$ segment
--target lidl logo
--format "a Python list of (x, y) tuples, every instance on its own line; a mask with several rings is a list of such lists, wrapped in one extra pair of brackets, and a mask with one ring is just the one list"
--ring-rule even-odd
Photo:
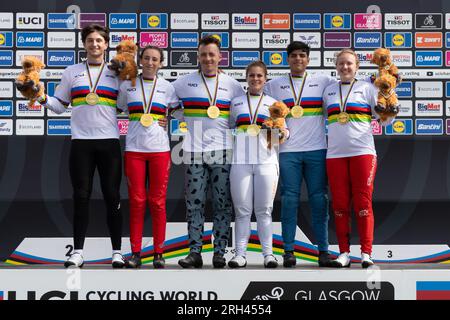
[(397, 119), (391, 124), (387, 126), (385, 130), (387, 136), (388, 135), (412, 135), (412, 119)]
[(283, 67), (288, 65), (287, 62), (287, 53), (283, 51), (264, 51), (263, 54), (263, 60), (266, 65), (273, 67)]
[(346, 13), (342, 14), (330, 14), (326, 13), (325, 15), (324, 13), (324, 28), (327, 29), (350, 29), (351, 27), (351, 14)]
[(229, 33), (227, 32), (202, 32), (201, 37), (204, 37), (208, 35), (211, 35), (218, 39), (220, 42), (222, 50), (223, 49), (229, 48)]
[(13, 33), (11, 32), (0, 32), (0, 48), (9, 48), (13, 46)]
[(411, 32), (386, 32), (385, 35), (385, 46), (388, 48), (411, 48), (412, 46), (412, 36)]
[(168, 15), (165, 13), (141, 13), (140, 16), (140, 28), (143, 29), (167, 29), (168, 25)]

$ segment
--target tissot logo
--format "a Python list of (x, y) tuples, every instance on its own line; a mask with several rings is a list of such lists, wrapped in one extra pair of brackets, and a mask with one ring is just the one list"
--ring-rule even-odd
[(217, 30), (228, 29), (229, 27), (229, 15), (227, 14), (217, 14), (213, 13), (209, 14), (207, 13), (201, 15), (202, 27), (202, 29), (208, 30), (209, 29), (213, 29)]
[(314, 282), (250, 282), (241, 299), (244, 300), (390, 300), (394, 299), (394, 286), (388, 282)]
[(267, 33), (263, 33), (263, 48), (285, 48), (290, 42), (290, 33), (286, 32), (287, 33), (275, 33), (265, 32)]
[(412, 14), (406, 13), (404, 14), (385, 14), (385, 29), (391, 29), (389, 30), (397, 29), (401, 29), (405, 30), (408, 29), (412, 29)]
[(16, 14), (16, 28), (19, 29), (44, 29), (44, 14), (42, 13), (20, 13), (20, 12)]
[(430, 14), (424, 13), (426, 14), (416, 14), (415, 17), (415, 25), (416, 29), (442, 29), (442, 21), (443, 17), (441, 13), (428, 13)]

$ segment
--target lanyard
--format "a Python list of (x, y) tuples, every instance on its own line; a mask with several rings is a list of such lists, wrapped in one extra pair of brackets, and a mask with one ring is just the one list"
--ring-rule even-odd
[(258, 112), (258, 110), (262, 101), (263, 97), (264, 97), (264, 93), (262, 93), (260, 97), (254, 114), (252, 114), (251, 101), (249, 92), (247, 92), (247, 99), (249, 112), (250, 118), (250, 123), (253, 124), (254, 124), (257, 118)]
[(342, 99), (342, 83), (341, 81), (339, 85), (340, 97), (340, 108), (341, 112), (345, 112), (346, 108), (346, 105), (349, 97), (351, 93), (353, 87), (357, 80), (355, 78), (353, 81), (352, 79), (351, 85), (347, 94), (344, 101)]
[(92, 80), (91, 76), (88, 62), (86, 60), (86, 66), (88, 75), (90, 90), (91, 93), (95, 92), (102, 74), (105, 64), (103, 61), (100, 68), (100, 71), (96, 81), (93, 87), (92, 82)]
[(295, 92), (294, 83), (291, 75), (290, 73), (289, 78), (291, 85), (291, 89), (293, 94), (294, 100), (294, 105), (296, 105), (300, 106), (302, 93), (303, 91), (307, 76), (307, 75), (306, 71), (300, 88), (298, 98)]
[(151, 113), (151, 105), (153, 98), (155, 90), (157, 83), (157, 79), (158, 77), (156, 76), (154, 81), (153, 86), (148, 104), (147, 103), (146, 97), (145, 94), (145, 89), (144, 84), (143, 77), (141, 74), (140, 80), (142, 92), (143, 101), (144, 105), (144, 113)]
[(219, 73), (217, 73), (216, 78), (215, 90), (214, 94), (214, 98), (212, 98), (212, 96), (209, 90), (208, 86), (204, 77), (203, 73), (199, 70), (199, 72), (201, 75), (202, 80), (207, 92), (209, 100), (210, 105), (215, 105), (217, 97), (218, 87), (219, 81)]

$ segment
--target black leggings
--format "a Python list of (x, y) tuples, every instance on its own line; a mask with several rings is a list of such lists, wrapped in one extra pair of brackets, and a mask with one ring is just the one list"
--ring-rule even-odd
[(74, 211), (73, 232), (74, 230), (74, 249), (83, 249), (89, 220), (89, 202), (92, 190), (93, 179), (96, 166), (99, 173), (104, 201), (107, 209), (107, 223), (111, 239), (113, 250), (121, 250), (122, 222), (122, 216), (120, 208), (120, 186), (122, 174), (122, 159), (119, 139), (110, 139), (80, 140), (76, 139), (72, 140), (69, 163), (71, 180), (73, 189)]

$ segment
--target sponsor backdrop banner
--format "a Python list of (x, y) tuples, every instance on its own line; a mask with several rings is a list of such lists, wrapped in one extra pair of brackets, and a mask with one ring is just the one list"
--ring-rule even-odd
[[(28, 55), (38, 56), (47, 66), (41, 74), (42, 82), (51, 95), (54, 91), (65, 67), (85, 61), (86, 57), (80, 38), (80, 28), (94, 22), (106, 26), (112, 31), (108, 59), (114, 56), (115, 48), (121, 40), (129, 39), (138, 42), (141, 47), (151, 44), (163, 48), (166, 62), (160, 74), (171, 81), (198, 68), (196, 47), (200, 38), (206, 34), (214, 34), (222, 43), (222, 70), (245, 84), (245, 66), (259, 58), (269, 66), (269, 78), (286, 74), (288, 66), (285, 46), (292, 40), (304, 41), (312, 47), (310, 73), (325, 73), (335, 77), (334, 54), (343, 47), (355, 48), (361, 61), (360, 76), (367, 76), (375, 71), (370, 61), (374, 47), (384, 46), (391, 49), (394, 62), (401, 68), (404, 80), (397, 90), (401, 105), (399, 117), (390, 125), (384, 128), (373, 122), (373, 128), (378, 156), (378, 166), (374, 196), (375, 244), (450, 244), (448, 211), (450, 194), (449, 148), (450, 120), (450, 2), (437, 0), (359, 1), (351, 4), (325, 1), (302, 5), (301, 11), (288, 0), (277, 1), (276, 10), (273, 3), (231, 0), (224, 3), (202, 1), (190, 2), (176, 1), (170, 4), (130, 0), (116, 0), (113, 5), (97, 0), (76, 5), (70, 1), (39, 0), (32, 3), (0, 2), (0, 259), (4, 261), (25, 237), (69, 237), (72, 233), (72, 208), (68, 161), (70, 146), (70, 108), (60, 116), (37, 105), (30, 107), (12, 84), (20, 71), (21, 59)], [(174, 120), (170, 125), (173, 161), (168, 192), (168, 221), (182, 223), (185, 219), (183, 168), (178, 159), (183, 130)], [(91, 220), (88, 233), (91, 237), (107, 235), (100, 187), (97, 176), (93, 184)], [(298, 225), (309, 239), (313, 239), (307, 194), (304, 188)], [(128, 199), (126, 182), (123, 178), (121, 191), (124, 216), (124, 236), (128, 235)], [(128, 125), (125, 115), (120, 115), (118, 121), (123, 149)], [(280, 220), (280, 202), (277, 194), (273, 216), (275, 221)], [(335, 244), (334, 225), (330, 220), (330, 241)], [(150, 222), (147, 214), (146, 233), (150, 233)]]

